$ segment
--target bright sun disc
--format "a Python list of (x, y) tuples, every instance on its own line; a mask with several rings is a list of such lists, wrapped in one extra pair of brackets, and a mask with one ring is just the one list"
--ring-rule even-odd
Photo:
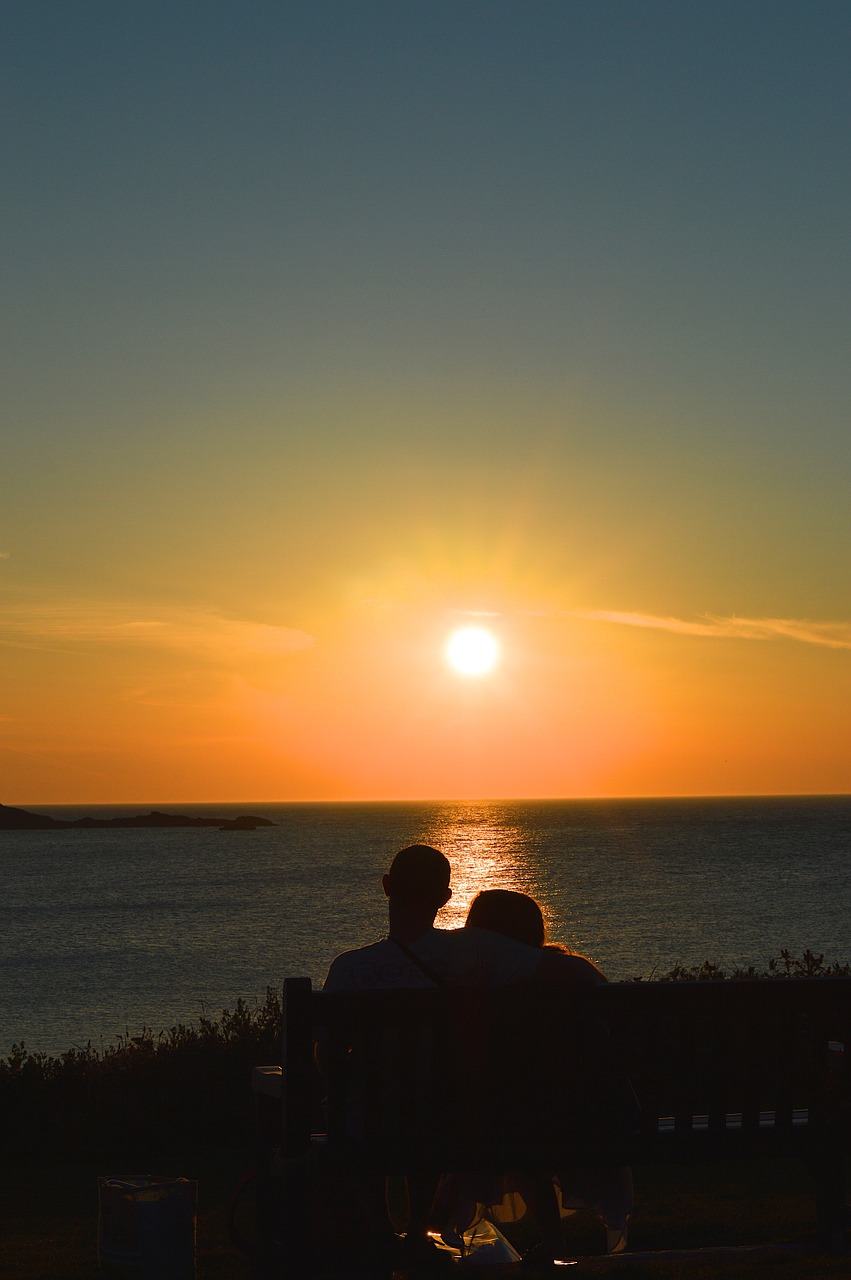
[(446, 655), (449, 663), (459, 673), (465, 675), (484, 675), (494, 667), (499, 654), (499, 646), (493, 635), (485, 629), (477, 627), (466, 627), (454, 633), (450, 638), (446, 647)]

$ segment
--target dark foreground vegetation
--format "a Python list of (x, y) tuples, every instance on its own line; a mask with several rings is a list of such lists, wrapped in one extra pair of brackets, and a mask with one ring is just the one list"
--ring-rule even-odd
[[(96, 1275), (96, 1177), (149, 1172), (199, 1180), (199, 1277), (248, 1280), (250, 1264), (229, 1242), (227, 1220), (232, 1193), (253, 1160), (251, 1071), (254, 1065), (279, 1061), (281, 1010), (279, 993), (270, 987), (262, 1004), (241, 1001), (220, 1016), (124, 1039), (104, 1049), (74, 1047), (58, 1057), (28, 1051), (22, 1042), (0, 1064), (0, 1114), (3, 1131), (0, 1165), (4, 1274), (15, 1280), (78, 1280)], [(780, 1243), (805, 1239), (814, 1219), (813, 1192), (807, 1173), (793, 1161), (777, 1161), (768, 1167), (639, 1170), (630, 1250), (715, 1245)], [(725, 970), (710, 962), (691, 968), (678, 967), (657, 981), (783, 980), (798, 977), (851, 976), (851, 965), (828, 962), (808, 950), (798, 959), (784, 951), (763, 970)], [(621, 1263), (615, 1273), (624, 1276), (759, 1276), (765, 1274), (766, 1258), (733, 1257)], [(778, 1277), (847, 1276), (848, 1259), (820, 1259), (789, 1254), (770, 1261), (771, 1274)], [(600, 1249), (598, 1225), (579, 1214), (571, 1225), (578, 1253)], [(246, 1196), (237, 1221), (246, 1236), (251, 1234), (250, 1196)]]

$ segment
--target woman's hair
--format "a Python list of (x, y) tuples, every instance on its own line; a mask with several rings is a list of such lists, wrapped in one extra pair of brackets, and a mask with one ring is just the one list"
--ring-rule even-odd
[(502, 934), (524, 944), (539, 948), (545, 945), (545, 927), (541, 909), (533, 898), (521, 892), (501, 889), (480, 891), (471, 904), (465, 926), (485, 928)]

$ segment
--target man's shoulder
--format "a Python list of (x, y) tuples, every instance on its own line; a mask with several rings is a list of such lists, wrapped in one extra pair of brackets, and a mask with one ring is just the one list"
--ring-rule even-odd
[(335, 958), (331, 965), (324, 984), (324, 990), (363, 990), (405, 987), (427, 985), (427, 981), (411, 964), (402, 951), (388, 939), (384, 938), (374, 943), (342, 953)]
[(366, 969), (379, 962), (387, 944), (387, 939), (382, 939), (373, 943), (345, 951), (336, 956), (332, 962), (324, 985), (327, 989), (332, 983), (332, 979), (338, 983), (347, 975), (353, 974)]
[(527, 979), (535, 972), (540, 960), (539, 951), (493, 931), (472, 927), (449, 930), (433, 930), (415, 947), (419, 954), (434, 961), (436, 967), (442, 967), (446, 980), (460, 984), (494, 986)]

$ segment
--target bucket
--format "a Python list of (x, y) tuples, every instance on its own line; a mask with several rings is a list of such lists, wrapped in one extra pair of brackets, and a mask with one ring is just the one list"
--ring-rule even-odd
[(176, 1179), (146, 1175), (125, 1175), (120, 1177), (98, 1179), (99, 1201), (98, 1234), (98, 1262), (103, 1280), (195, 1280), (197, 1182), (182, 1178)]

